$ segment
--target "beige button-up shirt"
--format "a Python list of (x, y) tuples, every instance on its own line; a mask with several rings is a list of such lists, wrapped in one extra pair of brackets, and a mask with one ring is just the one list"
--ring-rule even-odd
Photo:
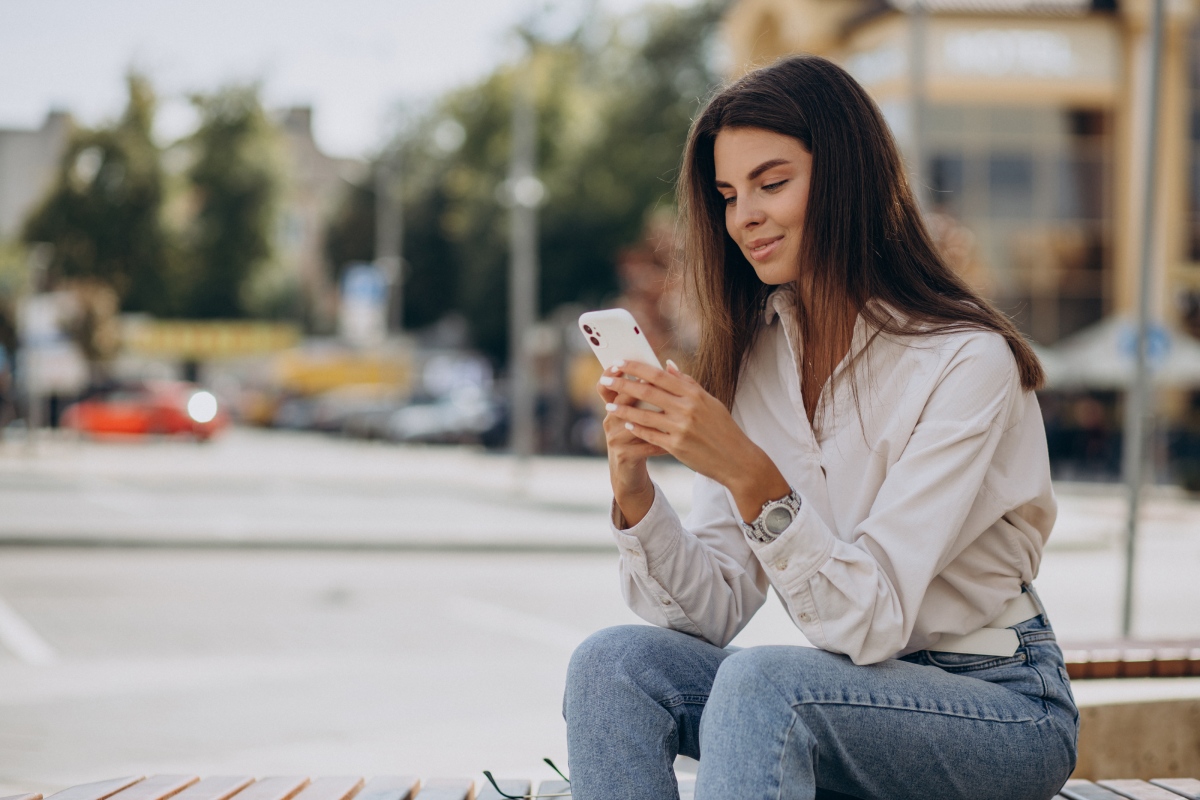
[[(693, 634), (723, 648), (743, 628), (774, 588), (794, 622), (811, 643), (865, 665), (933, 646), (942, 634), (967, 634), (989, 623), (1036, 575), (1056, 514), (1043, 424), (1035, 394), (1022, 390), (1014, 358), (1002, 336), (974, 330), (906, 339), (872, 332), (860, 316), (847, 357), (832, 375), (818, 408), (815, 436), (801, 401), (792, 301), (786, 291), (776, 291), (768, 301), (764, 326), (749, 356), (731, 413), (739, 425), (770, 457), (803, 501), (799, 514), (775, 542), (750, 542), (741, 532), (736, 504), (724, 486), (698, 474), (694, 483), (692, 512), (682, 524), (658, 487), (650, 512), (635, 526), (612, 529), (619, 546), (622, 587), (628, 605), (647, 622)], [(856, 368), (861, 379), (856, 409), (849, 378)]]

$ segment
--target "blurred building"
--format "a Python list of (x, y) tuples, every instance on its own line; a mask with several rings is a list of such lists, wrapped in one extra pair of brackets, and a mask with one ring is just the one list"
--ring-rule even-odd
[(312, 128), (312, 107), (289, 107), (274, 115), (285, 140), (285, 185), (280, 217), (279, 253), (281, 262), (293, 273), (301, 289), (305, 304), (305, 323), (311, 328), (321, 332), (331, 332), (336, 324), (339, 297), (331, 272), (326, 263), (325, 236), (328, 222), (344, 195), (347, 183), (362, 182), (369, 166), (364, 161), (330, 156), (321, 151), (314, 138)]
[[(946, 237), (969, 281), (990, 295), (1036, 342), (1048, 346), (1112, 313), (1129, 312), (1136, 302), (1146, 121), (1150, 3), (1146, 0), (739, 0), (726, 16), (725, 35), (737, 73), (799, 51), (824, 55), (843, 65), (869, 90), (880, 105), (916, 175), (924, 203), (936, 220), (934, 235)], [(1168, 322), (1184, 321), (1188, 307), (1200, 315), (1200, 144), (1200, 71), (1195, 0), (1168, 3), (1160, 134), (1153, 309)]]
[(17, 238), (26, 217), (42, 199), (53, 182), (72, 127), (71, 115), (61, 111), (51, 111), (39, 129), (0, 129), (0, 240)]

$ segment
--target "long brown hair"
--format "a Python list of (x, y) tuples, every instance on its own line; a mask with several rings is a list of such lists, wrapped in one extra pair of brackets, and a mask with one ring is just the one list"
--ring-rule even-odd
[[(701, 333), (693, 374), (708, 391), (731, 407), (744, 359), (758, 331), (764, 302), (773, 287), (763, 284), (725, 228), (725, 205), (715, 186), (714, 140), (722, 129), (757, 128), (796, 138), (814, 158), (800, 252), (802, 272), (811, 278), (811, 293), (795, 292), (801, 340), (806, 350), (801, 370), (827, 376), (843, 354), (835, 351), (837, 340), (852, 330), (857, 311), (879, 332), (902, 336), (976, 329), (995, 331), (1005, 338), (1016, 360), (1023, 389), (1040, 389), (1045, 377), (1035, 353), (1008, 318), (971, 290), (947, 265), (935, 249), (910, 188), (898, 149), (877, 105), (851, 76), (827, 59), (802, 54), (745, 75), (716, 94), (693, 122), (686, 146), (678, 188), (683, 238), (682, 268), (699, 308)], [(879, 301), (899, 313), (896, 319), (873, 301)]]

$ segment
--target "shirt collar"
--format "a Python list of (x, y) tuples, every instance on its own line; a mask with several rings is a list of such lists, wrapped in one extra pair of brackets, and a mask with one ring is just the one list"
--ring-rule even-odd
[[(763, 312), (764, 325), (770, 326), (777, 317), (784, 321), (787, 336), (792, 343), (794, 352), (798, 353), (802, 343), (798, 341), (798, 325), (796, 317), (795, 287), (789, 283), (778, 286), (768, 295)], [(835, 370), (835, 374), (848, 363), (853, 361), (858, 354), (868, 346), (878, 332), (867, 321), (861, 311), (857, 316), (847, 357)], [(894, 318), (900, 318), (891, 307), (877, 300), (868, 300), (873, 307)]]
[(778, 286), (767, 297), (763, 313), (764, 324), (769, 325), (781, 314), (785, 314), (789, 319), (793, 316), (795, 305), (795, 289), (791, 283)]

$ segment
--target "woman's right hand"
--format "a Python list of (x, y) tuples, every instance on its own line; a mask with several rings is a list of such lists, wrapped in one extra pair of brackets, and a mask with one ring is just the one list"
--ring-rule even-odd
[[(606, 440), (611, 482), (615, 500), (628, 527), (635, 525), (645, 517), (653, 503), (654, 490), (646, 464), (648, 457), (665, 454), (664, 450), (633, 435), (625, 426), (625, 422), (608, 412), (603, 422)], [(619, 393), (598, 382), (596, 388), (605, 404), (629, 405), (636, 403), (637, 399), (627, 394)], [(604, 377), (623, 375), (619, 366), (614, 366), (604, 372)]]

